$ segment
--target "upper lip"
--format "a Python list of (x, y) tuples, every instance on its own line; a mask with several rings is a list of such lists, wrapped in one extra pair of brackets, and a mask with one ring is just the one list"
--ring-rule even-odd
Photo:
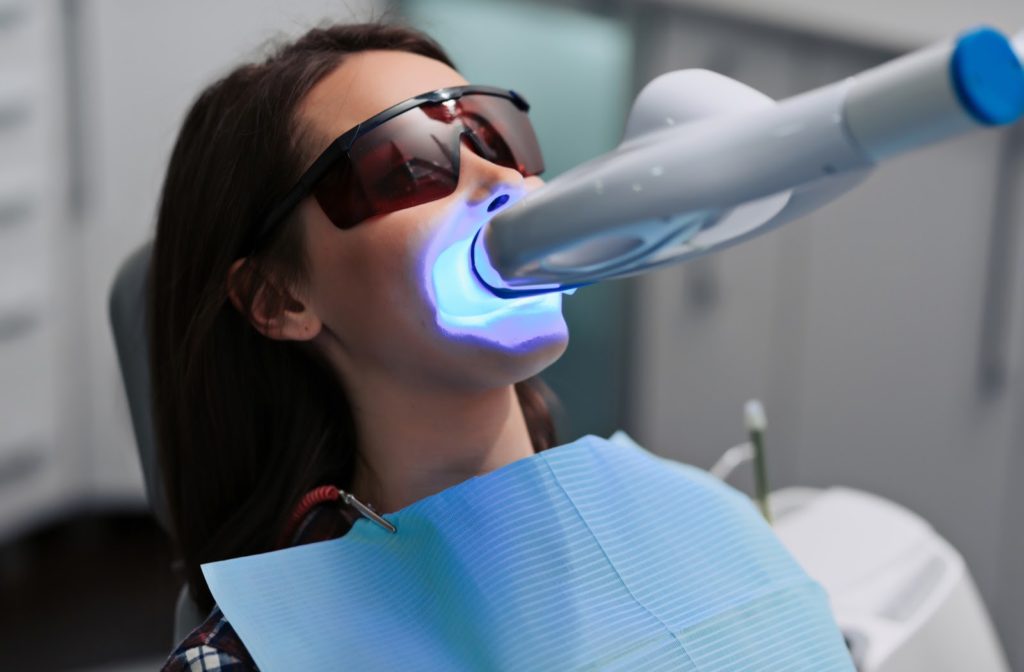
[[(443, 249), (461, 240), (473, 236), (484, 227), (495, 217), (506, 211), (517, 203), (527, 194), (527, 190), (504, 189), (506, 190), (497, 190), (484, 199), (472, 204), (465, 202), (456, 207), (470, 210), (464, 216), (456, 218), (457, 224), (451, 231), (451, 235), (446, 237)], [(509, 201), (495, 212), (490, 214), (486, 210), (487, 206), (499, 193), (505, 193), (509, 195)]]
[(456, 227), (452, 236), (445, 247), (452, 245), (464, 239), (473, 237), (490, 221), (491, 217), (485, 217), (480, 220), (473, 218), (467, 218), (467, 221)]

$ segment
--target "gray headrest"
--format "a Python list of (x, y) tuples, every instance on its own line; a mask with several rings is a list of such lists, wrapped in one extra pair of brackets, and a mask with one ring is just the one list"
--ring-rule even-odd
[(159, 472), (151, 413), (150, 384), (146, 322), (146, 280), (150, 264), (152, 241), (146, 243), (128, 257), (117, 272), (109, 297), (110, 320), (130, 410), (131, 417), (144, 475), (147, 497), (154, 515), (164, 528), (169, 530), (169, 519)]

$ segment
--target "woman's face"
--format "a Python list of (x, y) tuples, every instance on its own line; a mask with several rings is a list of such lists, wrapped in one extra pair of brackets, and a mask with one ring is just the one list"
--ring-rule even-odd
[[(310, 278), (306, 299), (322, 325), (315, 339), (345, 378), (383, 372), (415, 384), (445, 384), (474, 389), (511, 384), (536, 374), (563, 354), (568, 338), (559, 293), (509, 301), (488, 295), (469, 274), (467, 241), (489, 218), (507, 208), (543, 182), (483, 159), (462, 143), (459, 180), (455, 193), (439, 200), (378, 216), (343, 231), (332, 224), (312, 197), (301, 204)], [(299, 118), (317, 153), (343, 132), (390, 106), (424, 92), (468, 83), (449, 66), (424, 56), (396, 51), (367, 51), (352, 56), (311, 90), (299, 110)], [(503, 194), (509, 197), (503, 206), (489, 213), (488, 206)]]

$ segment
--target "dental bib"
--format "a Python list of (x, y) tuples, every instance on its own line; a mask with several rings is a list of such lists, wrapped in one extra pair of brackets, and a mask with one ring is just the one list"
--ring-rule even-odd
[(746, 497), (702, 471), (649, 453), (620, 432), (608, 440), (590, 435), (462, 482), (383, 517), (397, 527), (395, 534), (362, 517), (339, 539), (203, 565), (203, 572), (217, 602), (263, 672), (282, 670), (733, 670), (854, 670), (823, 589), (802, 571)]

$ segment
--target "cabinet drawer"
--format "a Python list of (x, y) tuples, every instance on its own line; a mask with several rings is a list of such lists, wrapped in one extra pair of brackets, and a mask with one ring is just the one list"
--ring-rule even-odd
[[(16, 200), (0, 201), (0, 215), (5, 204), (10, 208), (11, 223), (6, 229), (0, 224), (0, 323), (11, 313), (20, 314), (26, 311), (41, 312), (52, 307), (50, 296), (52, 284), (51, 275), (54, 271), (55, 257), (45, 246), (48, 241), (36, 206), (27, 194), (20, 203)], [(4, 337), (5, 329), (0, 328), (0, 345), (10, 339)]]
[[(0, 283), (6, 284), (16, 280), (10, 276), (18, 266), (26, 266), (28, 261), (43, 253), (44, 229), (45, 213), (37, 192), (29, 182), (29, 176), (23, 175), (15, 179), (6, 179), (0, 170)], [(4, 286), (0, 285), (0, 297), (6, 292)]]
[(17, 489), (23, 488), (41, 475), (46, 468), (52, 451), (49, 442), (49, 437), (36, 436), (17, 439), (10, 439), (0, 443), (0, 497)]
[(24, 65), (27, 59), (35, 61), (39, 52), (40, 22), (38, 11), (29, 0), (0, 0), (0, 73)]
[(23, 306), (11, 306), (0, 314), (0, 446), (10, 442), (38, 436), (52, 436), (56, 418), (56, 390), (55, 381), (56, 365), (52, 334), (33, 305)]
[(27, 165), (38, 160), (38, 153), (43, 139), (40, 123), (42, 117), (40, 108), (41, 100), (38, 84), (33, 85), (28, 82), (28, 75), (23, 73), (9, 73), (0, 65), (0, 171), (6, 173), (23, 174)]

